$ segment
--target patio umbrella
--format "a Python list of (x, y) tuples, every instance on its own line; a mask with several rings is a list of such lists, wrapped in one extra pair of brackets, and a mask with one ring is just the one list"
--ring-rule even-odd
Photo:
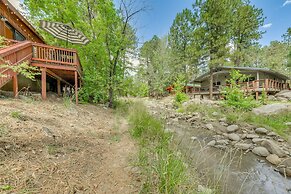
[(80, 31), (76, 29), (75, 29), (68, 25), (63, 23), (57, 22), (52, 22), (41, 20), (40, 23), (40, 27), (51, 34), (55, 37), (66, 41), (74, 44), (81, 44), (85, 45), (89, 43), (90, 42), (88, 38)]

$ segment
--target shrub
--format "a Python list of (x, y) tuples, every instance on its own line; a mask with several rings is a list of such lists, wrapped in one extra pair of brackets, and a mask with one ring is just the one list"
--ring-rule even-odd
[(175, 102), (179, 104), (181, 104), (186, 101), (190, 99), (189, 98), (188, 95), (182, 92), (177, 92), (175, 96)]
[(253, 96), (245, 94), (238, 83), (238, 82), (242, 82), (246, 80), (248, 76), (241, 74), (239, 70), (232, 70), (230, 74), (231, 76), (232, 77), (228, 80), (227, 81), (231, 84), (228, 86), (224, 87), (223, 94), (225, 98), (225, 105), (231, 107), (238, 109), (246, 110), (250, 110), (255, 107), (259, 104), (255, 101)]

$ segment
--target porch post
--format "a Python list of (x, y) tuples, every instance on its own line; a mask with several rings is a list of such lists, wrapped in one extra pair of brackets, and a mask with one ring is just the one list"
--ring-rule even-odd
[(58, 78), (57, 80), (57, 91), (59, 98), (61, 95), (61, 82)]
[(76, 70), (75, 72), (75, 92), (76, 106), (78, 103), (78, 74)]
[(211, 101), (213, 98), (213, 68), (210, 68), (210, 76), (209, 91), (209, 97)]
[(15, 98), (19, 97), (18, 96), (18, 78), (16, 72), (13, 76), (13, 93)]
[(42, 99), (45, 100), (46, 100), (47, 96), (46, 95), (46, 68), (42, 68), (41, 71), (41, 78), (42, 92)]

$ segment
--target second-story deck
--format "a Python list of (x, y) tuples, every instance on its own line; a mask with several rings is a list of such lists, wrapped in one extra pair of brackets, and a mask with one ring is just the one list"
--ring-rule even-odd
[[(39, 68), (41, 72), (42, 90), (42, 98), (46, 100), (46, 77), (47, 75), (57, 80), (57, 91), (60, 96), (61, 90), (61, 82), (68, 86), (75, 87), (75, 92), (77, 95), (78, 87), (82, 72), (82, 69), (77, 52), (76, 50), (57, 47), (45, 45), (46, 44), (35, 43), (28, 41), (20, 42), (14, 41), (10, 41), (6, 41), (6, 47), (1, 49), (0, 50), (0, 60), (1, 64), (7, 64), (10, 66), (17, 65), (22, 62), (27, 61), (31, 65)], [(0, 76), (0, 88), (12, 79), (13, 79), (13, 86), (14, 94), (17, 95), (18, 91), (18, 87), (17, 74), (8, 67), (0, 69), (0, 73), (5, 76)], [(76, 103), (78, 103), (78, 99), (76, 94)]]

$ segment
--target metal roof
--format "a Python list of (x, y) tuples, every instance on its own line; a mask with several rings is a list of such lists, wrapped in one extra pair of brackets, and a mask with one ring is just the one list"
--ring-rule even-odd
[[(289, 77), (278, 72), (272, 70), (268, 68), (249, 67), (238, 67), (224, 66), (222, 67), (218, 67), (214, 69), (214, 74), (216, 74), (223, 71), (224, 70), (229, 71), (233, 69), (242, 71), (247, 72), (245, 71), (256, 72), (262, 72), (274, 75), (280, 78), (285, 80), (289, 80), (290, 79)], [(194, 79), (192, 82), (200, 82), (206, 79), (210, 76), (210, 71), (208, 71), (208, 72)]]

